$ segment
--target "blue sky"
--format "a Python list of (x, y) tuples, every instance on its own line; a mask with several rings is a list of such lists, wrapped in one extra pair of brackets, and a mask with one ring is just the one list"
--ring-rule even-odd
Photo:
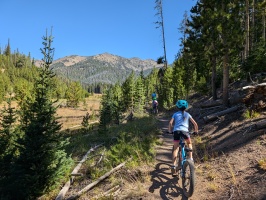
[[(128, 58), (137, 57), (141, 59), (151, 59), (156, 60), (158, 57), (163, 56), (163, 47), (161, 29), (156, 29), (155, 21), (157, 21), (155, 6), (155, 0), (54, 0), (48, 0), (44, 1), (36, 0), (0, 0), (0, 14), (1, 18), (0, 39), (0, 47), (4, 50), (9, 38), (12, 52), (17, 49), (22, 53), (28, 55), (29, 52), (34, 59), (41, 59), (42, 38), (45, 34), (47, 29), (49, 34), (52, 26), (54, 39), (53, 46), (55, 50), (54, 60), (70, 55), (91, 56), (103, 53), (108, 53)], [(178, 29), (183, 18), (185, 11), (189, 12), (192, 6), (196, 5), (196, 0), (163, 0), (163, 6), (167, 60), (170, 65), (173, 62), (179, 49), (181, 34)]]

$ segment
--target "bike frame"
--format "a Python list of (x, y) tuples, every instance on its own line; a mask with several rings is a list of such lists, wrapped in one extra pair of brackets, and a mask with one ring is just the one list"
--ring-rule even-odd
[[(179, 146), (182, 148), (180, 149), (181, 155), (181, 164), (180, 162), (181, 166), (181, 174), (183, 177), (183, 167), (184, 163), (186, 160), (186, 154), (187, 152), (185, 150), (185, 142), (183, 137), (180, 138)], [(178, 159), (180, 159), (179, 157)]]
[[(187, 197), (191, 197), (193, 194), (195, 186), (195, 170), (193, 161), (188, 160), (187, 157), (188, 152), (192, 151), (192, 149), (191, 149), (186, 146), (185, 139), (181, 136), (179, 143), (179, 147), (180, 147), (177, 157), (178, 161), (178, 166), (179, 164), (178, 170), (180, 170), (180, 172), (179, 172), (182, 179), (182, 186), (184, 194)], [(190, 135), (192, 135), (191, 132)]]

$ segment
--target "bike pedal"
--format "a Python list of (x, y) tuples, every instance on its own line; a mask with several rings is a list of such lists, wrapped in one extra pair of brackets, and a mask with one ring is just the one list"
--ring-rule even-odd
[(173, 176), (176, 172), (176, 168), (175, 167), (171, 167), (171, 173)]
[(177, 177), (179, 175), (176, 174), (172, 174), (172, 177)]

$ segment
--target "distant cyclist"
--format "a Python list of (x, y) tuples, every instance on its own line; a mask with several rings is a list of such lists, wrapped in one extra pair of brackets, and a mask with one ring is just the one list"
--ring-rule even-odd
[(152, 104), (153, 113), (156, 114), (158, 113), (158, 102), (156, 98), (157, 97), (153, 97)]
[(155, 98), (157, 98), (156, 92), (153, 92), (152, 95), (152, 99)]
[[(185, 139), (187, 144), (190, 149), (192, 149), (192, 144), (189, 133), (189, 120), (194, 125), (194, 129), (195, 133), (198, 133), (198, 126), (196, 122), (189, 113), (185, 111), (188, 107), (188, 102), (185, 100), (178, 100), (176, 104), (176, 106), (180, 110), (173, 114), (173, 115), (169, 123), (168, 131), (171, 133), (173, 132), (174, 140), (173, 139), (174, 147), (173, 145), (172, 164), (173, 164), (172, 169), (175, 169), (177, 165), (177, 157), (179, 149), (179, 145), (180, 137), (181, 136)], [(189, 158), (187, 158), (193, 160), (191, 150), (188, 154)]]

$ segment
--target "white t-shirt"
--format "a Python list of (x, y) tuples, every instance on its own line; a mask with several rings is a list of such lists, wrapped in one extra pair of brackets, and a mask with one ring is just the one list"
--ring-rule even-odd
[(182, 112), (183, 111), (179, 111), (175, 113), (174, 113), (172, 117), (174, 120), (174, 126), (173, 131), (184, 131), (188, 132), (189, 130), (188, 131), (189, 125), (189, 120), (191, 117), (192, 116), (188, 113), (184, 111), (184, 115)]

